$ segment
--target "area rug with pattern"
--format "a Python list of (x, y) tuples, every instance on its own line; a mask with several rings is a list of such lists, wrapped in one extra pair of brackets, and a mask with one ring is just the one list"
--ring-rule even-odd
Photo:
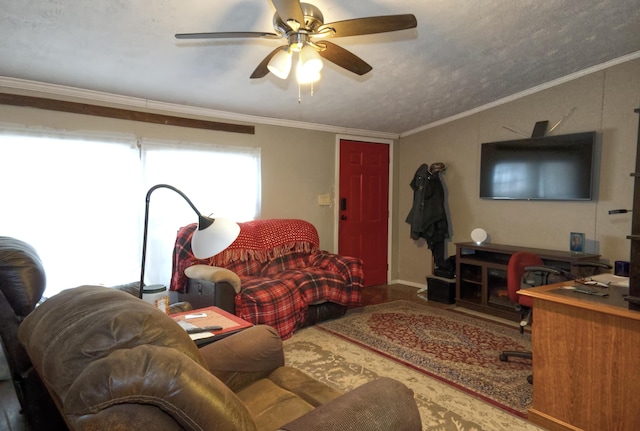
[(532, 401), (532, 387), (526, 380), (531, 371), (531, 360), (513, 358), (508, 362), (499, 361), (500, 352), (507, 350), (530, 350), (530, 334), (520, 334), (517, 328), (456, 312), (451, 309), (441, 309), (403, 300), (353, 309), (342, 318), (317, 324), (322, 329), (406, 365), (512, 413), (525, 417)]
[[(467, 393), (400, 362), (314, 326), (296, 331), (292, 337), (284, 341), (285, 361), (287, 365), (295, 367), (316, 379), (345, 393), (357, 387), (380, 377), (389, 377), (402, 382), (412, 390), (422, 419), (423, 431), (545, 431), (523, 418)], [(379, 408), (386, 408), (382, 404)]]

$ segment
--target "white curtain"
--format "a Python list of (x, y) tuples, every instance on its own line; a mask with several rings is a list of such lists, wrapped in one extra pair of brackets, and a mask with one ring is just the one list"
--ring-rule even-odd
[[(143, 183), (146, 191), (156, 184), (168, 184), (182, 191), (203, 215), (214, 217), (225, 217), (235, 221), (247, 221), (259, 218), (260, 198), (260, 148), (231, 147), (185, 142), (172, 142), (142, 139)], [(150, 196), (149, 223), (145, 277), (145, 284), (168, 284), (171, 276), (171, 261), (177, 230), (181, 227), (197, 221), (197, 216), (185, 200), (170, 189), (158, 188)]]
[(101, 137), (87, 135), (29, 131), (20, 134), (6, 130), (0, 132), (0, 182), (2, 189), (2, 209), (0, 213), (0, 235), (13, 237), (25, 241), (35, 248), (43, 262), (47, 279), (46, 296), (51, 296), (63, 289), (85, 284), (117, 284), (134, 280), (139, 272), (140, 250), (138, 246), (141, 234), (137, 210), (141, 190), (138, 152), (133, 139)]
[[(155, 184), (168, 183), (184, 192), (203, 215), (224, 216), (239, 221), (251, 220), (259, 216), (260, 200), (260, 150), (144, 140), (138, 146), (134, 137), (126, 136), (69, 133), (0, 127), (0, 181), (2, 193), (2, 208), (0, 212), (0, 235), (14, 237), (33, 245), (43, 261), (47, 278), (46, 296), (51, 296), (64, 289), (84, 284), (115, 285), (139, 280), (146, 190)], [(156, 189), (150, 199), (150, 223), (145, 280), (147, 284), (163, 283), (168, 286), (171, 268), (171, 256), (177, 228), (197, 220), (195, 213), (179, 195), (167, 189)]]

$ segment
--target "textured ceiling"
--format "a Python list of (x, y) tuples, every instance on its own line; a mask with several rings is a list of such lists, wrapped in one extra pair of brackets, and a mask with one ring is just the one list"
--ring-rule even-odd
[(335, 38), (333, 42), (349, 50), (373, 66), (372, 72), (360, 77), (325, 61), (321, 81), (315, 85), (313, 97), (308, 86), (304, 86), (298, 103), (298, 87), (293, 76), (284, 82), (272, 75), (252, 81), (249, 76), (264, 57), (284, 41), (253, 39), (183, 41), (174, 38), (174, 33), (236, 31), (272, 31), (273, 7), (269, 0), (38, 0), (0, 0), (0, 76), (30, 80), (222, 111), (332, 126), (400, 134), (618, 58), (640, 52), (640, 6), (637, 0), (563, 0), (308, 0), (322, 11), (326, 22), (377, 15), (413, 13), (419, 22), (416, 29), (366, 36)]

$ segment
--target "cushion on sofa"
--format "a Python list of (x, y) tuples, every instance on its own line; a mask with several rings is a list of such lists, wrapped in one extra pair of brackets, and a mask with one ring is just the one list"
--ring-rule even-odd
[(236, 314), (242, 318), (255, 324), (264, 324), (274, 327), (284, 340), (289, 338), (302, 322), (307, 320), (308, 305), (324, 302), (330, 302), (347, 306), (361, 303), (361, 289), (356, 285), (345, 285), (343, 279), (335, 273), (313, 268), (307, 268), (303, 270), (296, 270), (284, 271), (276, 276), (262, 277), (249, 277), (243, 278), (243, 287), (241, 291), (236, 297)]

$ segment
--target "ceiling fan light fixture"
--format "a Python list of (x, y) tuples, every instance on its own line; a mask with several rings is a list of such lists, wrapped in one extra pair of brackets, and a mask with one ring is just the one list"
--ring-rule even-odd
[(323, 67), (323, 63), (321, 57), (315, 48), (309, 45), (305, 45), (300, 52), (300, 62), (305, 74), (319, 73)]
[(296, 70), (296, 74), (297, 80), (299, 84), (310, 84), (319, 81), (320, 77), (320, 73), (319, 70), (308, 69), (304, 69), (302, 61), (299, 61)]
[(292, 56), (286, 47), (274, 54), (267, 66), (268, 70), (276, 76), (281, 79), (287, 79), (291, 69), (292, 60)]

